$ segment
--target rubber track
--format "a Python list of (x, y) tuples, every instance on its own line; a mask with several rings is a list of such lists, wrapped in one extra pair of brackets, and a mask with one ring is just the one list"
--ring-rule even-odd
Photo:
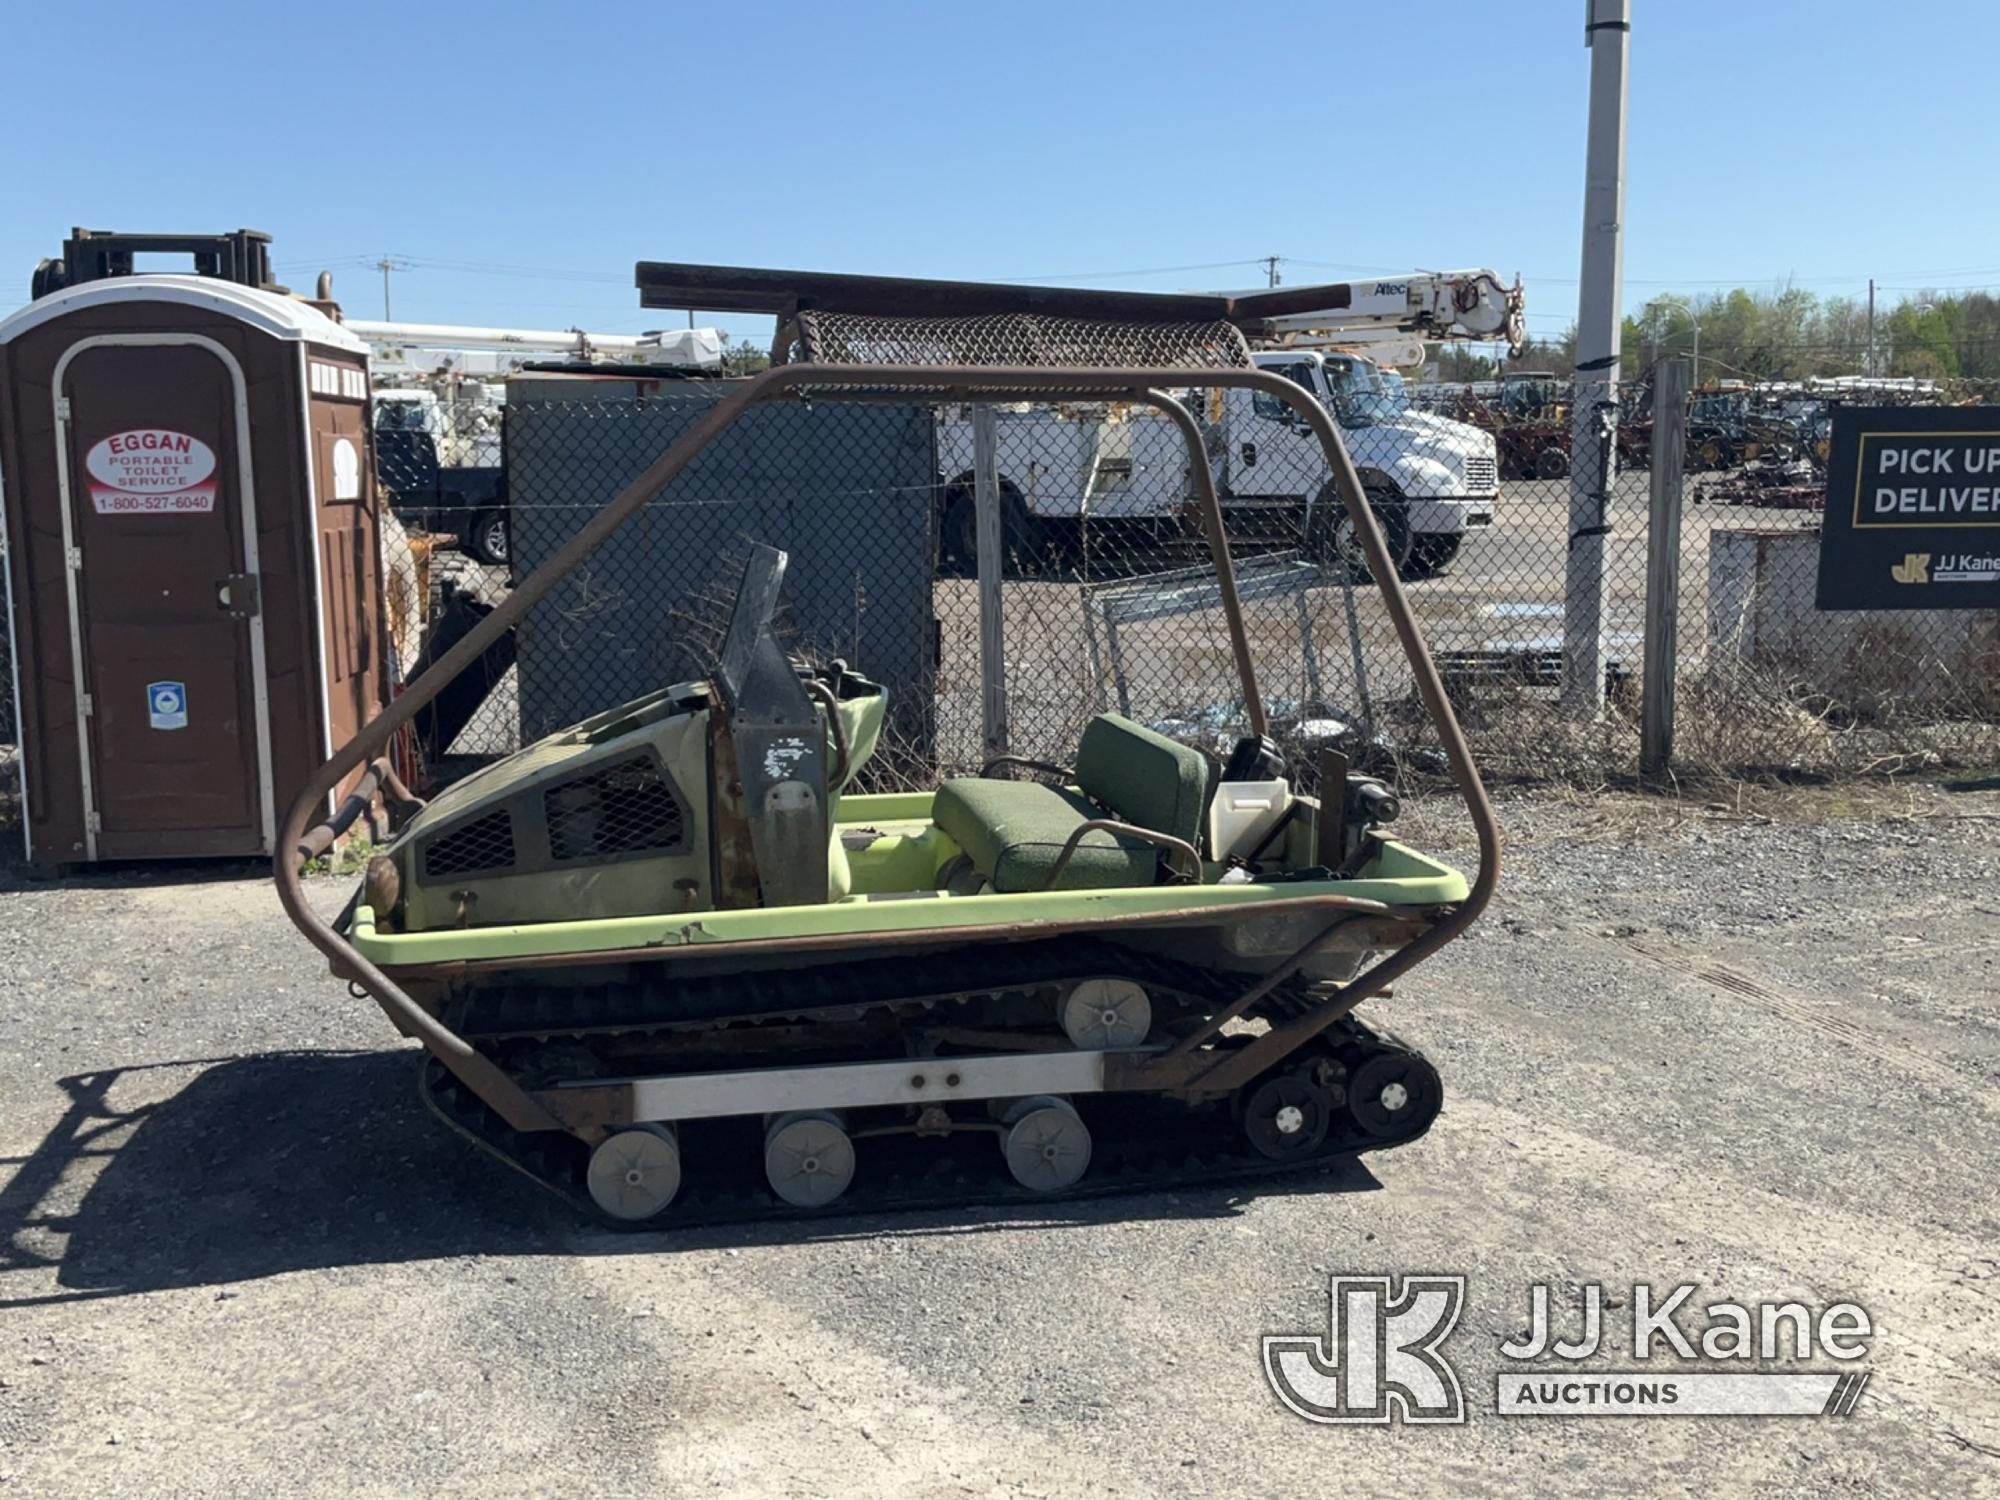
[[(1055, 1194), (1025, 1190), (1008, 1174), (994, 1134), (966, 1131), (947, 1141), (903, 1135), (860, 1138), (856, 1180), (835, 1205), (803, 1210), (776, 1199), (763, 1179), (760, 1119), (686, 1121), (680, 1128), (685, 1174), (681, 1191), (658, 1219), (633, 1223), (602, 1214), (583, 1186), (589, 1148), (568, 1133), (516, 1133), (432, 1057), (424, 1056), (419, 1091), (441, 1121), (608, 1228), (655, 1231), (733, 1224), (988, 1206), (1030, 1206), (1236, 1181), (1256, 1181), (1330, 1170), (1367, 1152), (1405, 1144), (1429, 1130), (1429, 1119), (1404, 1136), (1383, 1139), (1360, 1132), (1341, 1110), (1321, 1150), (1300, 1160), (1272, 1161), (1250, 1147), (1225, 1104), (1194, 1106), (1143, 1094), (1084, 1095), (1072, 1099), (1092, 1134), (1092, 1164), (1077, 1186)], [(981, 997), (1083, 977), (1116, 974), (1213, 1009), (1253, 981), (1091, 940), (1062, 940), (981, 951), (977, 989), (966, 990), (963, 954), (848, 964), (832, 969), (724, 975), (665, 988), (628, 982), (591, 986), (496, 986), (454, 1007), (454, 1023), (481, 1042), (694, 1030), (874, 1007)], [(1324, 1042), (1354, 1062), (1374, 1053), (1415, 1049), (1350, 1017), (1329, 1030)], [(1279, 987), (1253, 1011), (1275, 1021), (1301, 1013), (1312, 1003), (1302, 983)]]
[[(975, 970), (961, 952), (906, 958), (889, 965), (878, 959), (807, 968), (704, 976), (672, 984), (614, 981), (582, 986), (504, 984), (482, 987), (458, 998), (447, 1011), (446, 1021), (459, 1034), (477, 1042), (663, 1032), (794, 1020), (822, 1013), (911, 1004), (942, 1005), (1097, 976), (1130, 977), (1156, 996), (1169, 992), (1207, 1007), (1226, 1003), (1255, 981), (1255, 976), (1219, 972), (1099, 941), (1074, 939), (983, 947)], [(1304, 982), (1294, 981), (1268, 996), (1262, 1008), (1273, 1015), (1294, 1013), (1306, 1003)]]
[[(1369, 1152), (1408, 1144), (1429, 1131), (1431, 1120), (1403, 1136), (1383, 1139), (1355, 1131), (1332, 1134), (1314, 1156), (1274, 1162), (1251, 1149), (1223, 1105), (1190, 1108), (1142, 1095), (1093, 1095), (1073, 1100), (1093, 1134), (1092, 1163), (1081, 1183), (1060, 1193), (1040, 1193), (1021, 1188), (1006, 1171), (996, 1139), (923, 1140), (909, 1136), (863, 1138), (856, 1144), (861, 1163), (855, 1182), (837, 1203), (823, 1209), (800, 1209), (776, 1199), (764, 1182), (756, 1130), (713, 1130), (743, 1123), (699, 1121), (710, 1141), (730, 1133), (738, 1138), (706, 1160), (690, 1155), (681, 1192), (658, 1219), (636, 1223), (612, 1218), (599, 1210), (583, 1185), (588, 1149), (567, 1133), (516, 1133), (428, 1054), (422, 1061), (419, 1091), (433, 1114), (472, 1143), (559, 1196), (586, 1218), (611, 1229), (641, 1231), (947, 1209), (1051, 1204), (1118, 1195), (1326, 1173)], [(706, 1144), (693, 1129), (682, 1127), (683, 1153), (695, 1153)], [(869, 1161), (884, 1146), (895, 1148), (893, 1161)]]

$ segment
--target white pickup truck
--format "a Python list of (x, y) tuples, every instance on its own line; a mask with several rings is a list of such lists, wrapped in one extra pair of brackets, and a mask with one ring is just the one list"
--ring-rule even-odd
[[(1491, 525), (1498, 491), (1496, 452), (1490, 433), (1412, 408), (1399, 377), (1352, 353), (1289, 349), (1256, 353), (1256, 364), (1285, 375), (1316, 395), (1336, 419), (1406, 579), (1438, 573), (1457, 555), (1466, 532)], [(1100, 536), (1155, 536), (1184, 517), (1189, 497), (1184, 443), (1172, 425), (1146, 409), (1111, 405), (1056, 412), (1041, 407), (998, 412), (998, 470), (1010, 551), (1026, 556), (1069, 547), (1087, 517)], [(1357, 582), (1371, 578), (1349, 522), (1332, 494), (1331, 478), (1315, 437), (1281, 402), (1258, 393), (1240, 389), (1209, 391), (1201, 408), (1214, 477), (1235, 531), (1267, 538), (1291, 537), (1318, 561), (1342, 564)], [(943, 500), (940, 543), (946, 560), (967, 566), (975, 553), (971, 423), (966, 408), (943, 412), (937, 433)]]

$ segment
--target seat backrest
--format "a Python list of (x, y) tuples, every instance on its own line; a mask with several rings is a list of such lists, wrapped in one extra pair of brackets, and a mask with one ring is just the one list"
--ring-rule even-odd
[(1084, 730), (1076, 762), (1077, 784), (1085, 795), (1119, 819), (1156, 832), (1169, 834), (1197, 846), (1211, 780), (1211, 764), (1201, 752), (1172, 740), (1119, 715), (1105, 714), (1093, 718)]

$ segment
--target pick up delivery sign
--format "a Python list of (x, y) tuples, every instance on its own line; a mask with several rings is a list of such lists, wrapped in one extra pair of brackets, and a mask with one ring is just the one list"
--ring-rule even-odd
[(1902, 407), (1898, 408), (1841, 408), (1834, 413), (1816, 603), (1819, 609), (2000, 609), (2000, 407)]
[(92, 508), (99, 514), (211, 513), (216, 503), (216, 457), (213, 449), (199, 438), (167, 429), (133, 429), (110, 435), (90, 447), (85, 458)]

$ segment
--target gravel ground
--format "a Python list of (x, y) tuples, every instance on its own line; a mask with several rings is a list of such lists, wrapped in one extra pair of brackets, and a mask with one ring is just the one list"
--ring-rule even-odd
[[(1349, 1173), (1274, 1189), (1137, 1196), (1027, 1216), (989, 1212), (622, 1237), (591, 1228), (433, 1123), (414, 1096), (414, 1054), (321, 970), (255, 871), (149, 871), (52, 884), (0, 883), (0, 1491), (37, 1495), (676, 1494), (1742, 1493), (2000, 1494), (2000, 1412), (1990, 1360), (2000, 1343), (2000, 971), (2000, 791), (1793, 796), (1767, 810), (1545, 796), (1504, 805), (1513, 846), (1502, 896), (1484, 924), (1373, 1010), (1437, 1060), (1451, 1101), (1428, 1139)], [(1523, 1327), (1528, 1284), (1647, 1281), (1746, 1299), (1858, 1300), (1876, 1319), (1867, 1395), (1852, 1419), (1531, 1420), (1493, 1414), (1498, 1343)], [(1450, 1344), (1473, 1409), (1464, 1427), (1310, 1427), (1278, 1406), (1259, 1371), (1259, 1334), (1325, 1330), (1327, 1272), (1463, 1271), (1471, 1296)], [(346, 891), (328, 880), (314, 894), (330, 910)]]

